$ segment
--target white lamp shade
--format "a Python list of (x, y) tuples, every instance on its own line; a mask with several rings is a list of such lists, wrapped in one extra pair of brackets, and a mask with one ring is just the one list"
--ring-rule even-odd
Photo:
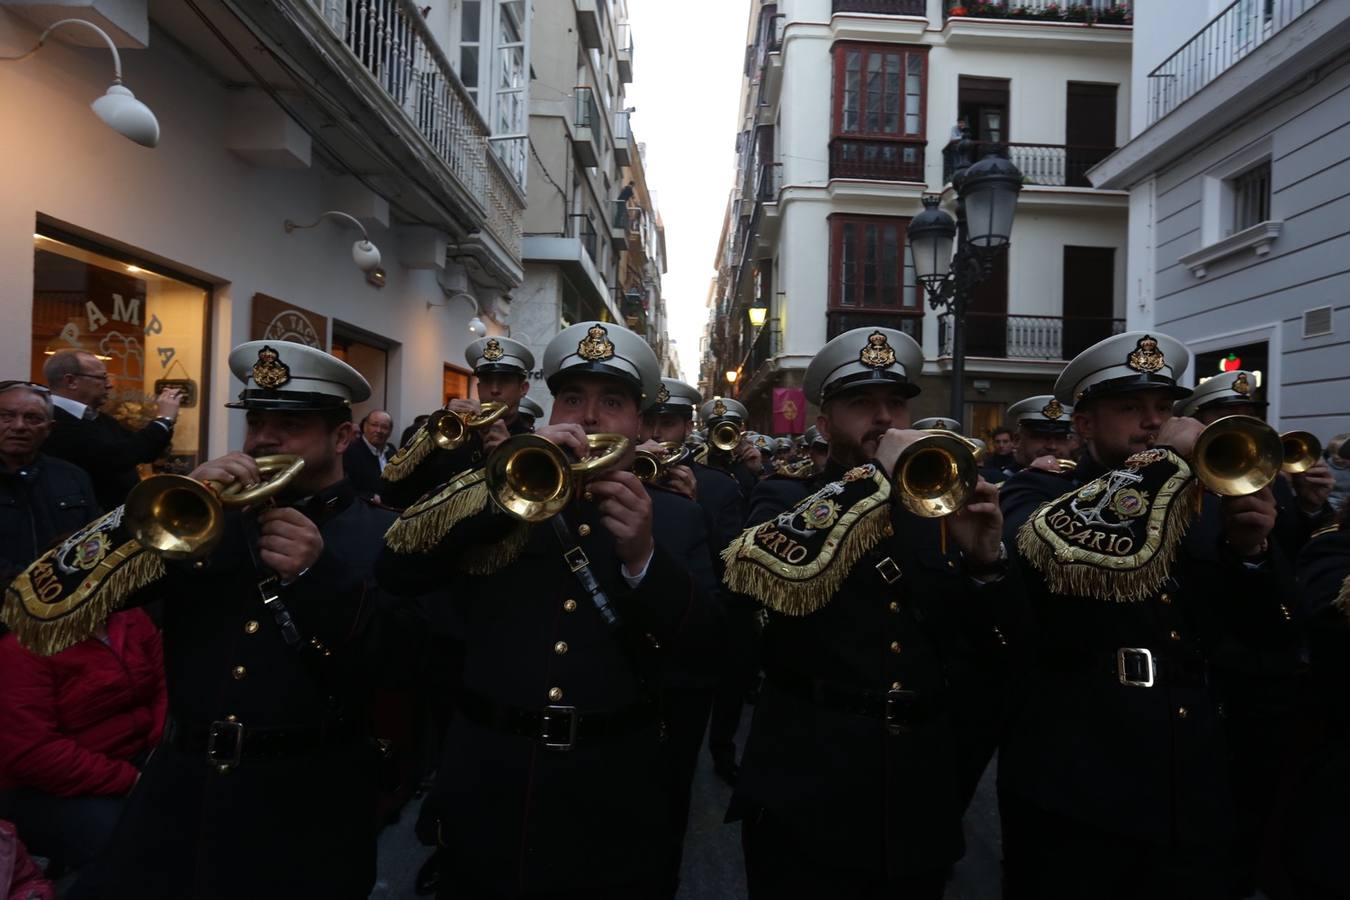
[(916, 277), (919, 282), (924, 284), (940, 282), (946, 279), (950, 269), (954, 239), (954, 235), (946, 235), (930, 232), (918, 237), (912, 237), (910, 241), (910, 249)]
[(997, 249), (1008, 243), (1018, 195), (1015, 191), (988, 189), (963, 197), (967, 216), (969, 241), (973, 246)]
[(352, 254), (353, 260), (359, 269), (366, 272), (371, 271), (379, 266), (381, 261), (381, 255), (377, 247), (366, 238), (353, 243)]
[(756, 305), (749, 308), (748, 313), (749, 320), (752, 327), (762, 327), (767, 320), (768, 307)]
[(486, 333), (486, 327), (483, 321), (478, 316), (474, 316), (468, 323), (468, 329), (471, 334), (476, 337), (483, 337)]
[(136, 99), (132, 92), (121, 84), (112, 84), (105, 94), (92, 102), (91, 107), (99, 118), (116, 131), (136, 143), (149, 148), (156, 147), (160, 134), (159, 123), (147, 106)]

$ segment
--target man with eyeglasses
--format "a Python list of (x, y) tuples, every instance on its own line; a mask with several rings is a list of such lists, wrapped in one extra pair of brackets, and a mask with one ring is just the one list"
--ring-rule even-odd
[(0, 381), (0, 580), (7, 581), (30, 563), (57, 537), (83, 526), (100, 512), (89, 477), (79, 467), (40, 452), (52, 424), (52, 403), (47, 388), (24, 381)]
[(121, 505), (138, 479), (136, 466), (157, 459), (170, 444), (182, 397), (180, 389), (166, 388), (157, 399), (156, 418), (138, 431), (131, 430), (111, 416), (99, 413), (109, 398), (110, 381), (105, 363), (87, 350), (63, 349), (48, 357), (42, 371), (51, 391), (54, 417), (46, 452), (75, 464), (86, 471), (92, 480), (96, 496), (103, 509), (111, 509)]

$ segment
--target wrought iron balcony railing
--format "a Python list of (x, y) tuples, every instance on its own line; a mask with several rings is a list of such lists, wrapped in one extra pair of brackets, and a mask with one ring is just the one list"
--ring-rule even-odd
[(763, 164), (760, 170), (756, 192), (756, 197), (759, 202), (776, 202), (781, 185), (782, 162), (773, 162)]
[[(975, 141), (971, 155), (971, 162), (982, 158), (985, 149), (996, 148), (1006, 151), (1008, 158), (1023, 174), (1023, 183), (1033, 185), (1081, 187), (1093, 187), (1086, 174), (1089, 169), (1114, 151), (1113, 147), (1041, 144), (1037, 143), (999, 143)], [(944, 150), (944, 183), (950, 182), (956, 157), (955, 148), (950, 144)]]
[(832, 9), (834, 13), (856, 12), (861, 13), (885, 15), (927, 16), (927, 0), (833, 0)]
[[(1124, 331), (1125, 319), (1089, 317), (1060, 317), (969, 312), (964, 316), (966, 356), (1026, 360), (1068, 360), (1098, 341)], [(940, 355), (951, 357), (953, 334), (950, 312), (939, 316), (939, 339)]]
[(593, 129), (599, 127), (599, 114), (592, 87), (587, 86), (578, 86), (574, 89), (576, 105), (573, 125), (579, 128), (589, 128)]
[(590, 257), (593, 263), (598, 263), (597, 248), (597, 232), (589, 214), (580, 213), (567, 216), (568, 228), (567, 236), (577, 238)]
[(947, 0), (944, 11), (945, 20), (964, 17), (1009, 19), (1013, 20), (1090, 23), (1132, 25), (1132, 12), (1128, 0)]

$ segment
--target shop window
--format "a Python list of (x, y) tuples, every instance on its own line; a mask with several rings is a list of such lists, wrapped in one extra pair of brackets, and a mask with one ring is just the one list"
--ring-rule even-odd
[(834, 48), (834, 95), (830, 169), (830, 177), (890, 181), (922, 181), (924, 160), (924, 124), (926, 109), (926, 48), (902, 48), (892, 44), (874, 45), (843, 43)]
[(443, 368), (443, 400), (446, 404), (453, 399), (470, 399), (471, 375), (469, 371), (447, 363)]
[(353, 420), (359, 421), (374, 410), (388, 410), (387, 383), (388, 360), (391, 343), (386, 340), (335, 320), (333, 327), (332, 354), (357, 370), (371, 386), (371, 396), (366, 402), (352, 404)]
[(101, 413), (112, 416), (131, 429), (141, 429), (155, 417), (157, 394), (167, 385), (181, 387), (186, 393), (169, 451), (150, 467), (157, 472), (187, 473), (203, 459), (208, 421), (205, 370), (208, 342), (210, 288), (147, 263), (103, 250), (69, 236), (40, 229), (34, 237), (34, 277), (31, 380), (43, 382), (42, 368), (47, 357), (64, 348), (82, 349), (98, 356), (106, 365), (113, 386)]

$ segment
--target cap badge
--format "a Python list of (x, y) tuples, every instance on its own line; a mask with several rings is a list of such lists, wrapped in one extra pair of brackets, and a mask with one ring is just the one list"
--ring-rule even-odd
[(665, 385), (663, 384), (654, 397), (658, 403), (664, 404), (669, 402), (671, 396), (669, 391)]
[(279, 354), (272, 347), (264, 345), (259, 351), (258, 358), (252, 369), (252, 378), (258, 387), (269, 390), (274, 390), (281, 387), (290, 381), (291, 376), (289, 366), (280, 360)]
[(714, 416), (725, 416), (727, 413), (727, 408), (723, 400), (719, 398), (714, 402), (713, 411)]
[(1051, 420), (1057, 420), (1064, 415), (1063, 408), (1057, 399), (1053, 399), (1042, 408), (1041, 412), (1044, 417)]
[(887, 368), (896, 364), (896, 356), (894, 350), (890, 347), (886, 335), (876, 330), (868, 338), (868, 343), (860, 353), (860, 361), (865, 365), (871, 368), (878, 369)]
[(1150, 336), (1146, 335), (1138, 341), (1135, 349), (1128, 355), (1127, 364), (1129, 368), (1142, 373), (1155, 373), (1164, 367), (1165, 363), (1164, 355), (1158, 347), (1158, 342)]
[(1251, 392), (1251, 386), (1247, 375), (1245, 372), (1238, 375), (1232, 385), (1232, 390), (1241, 395), (1245, 396), (1249, 396)]
[(597, 361), (610, 359), (614, 357), (614, 345), (607, 335), (607, 331), (603, 326), (595, 325), (589, 328), (585, 339), (579, 342), (577, 352), (580, 357), (588, 361)]
[(489, 362), (495, 362), (501, 359), (504, 355), (504, 351), (499, 342), (496, 338), (492, 338), (487, 341), (481, 354), (483, 358)]

